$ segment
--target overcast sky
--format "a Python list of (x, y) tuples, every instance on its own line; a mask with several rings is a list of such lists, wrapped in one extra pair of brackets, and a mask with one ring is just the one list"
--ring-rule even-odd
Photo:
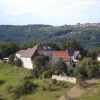
[(0, 24), (12, 24), (16, 25), (31, 24), (45, 24), (58, 25), (71, 24), (82, 23), (86, 23), (90, 22), (91, 23), (95, 22), (99, 23), (100, 21), (100, 0), (0, 0)]

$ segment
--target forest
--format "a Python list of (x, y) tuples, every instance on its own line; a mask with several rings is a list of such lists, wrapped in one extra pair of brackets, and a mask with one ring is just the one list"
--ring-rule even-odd
[(99, 48), (100, 42), (100, 27), (98, 26), (88, 26), (84, 27), (75, 25), (69, 25), (59, 26), (43, 25), (39, 24), (41, 25), (19, 25), (15, 26), (11, 25), (0, 25), (0, 41), (2, 42), (6, 41), (6, 42), (10, 41), (8, 42), (14, 42), (18, 44), (34, 42), (40, 43), (38, 42), (46, 42), (46, 41), (50, 42), (54, 42), (60, 45), (67, 40), (73, 39), (78, 41), (81, 45), (88, 49), (93, 50), (95, 50), (95, 46), (97, 48)]

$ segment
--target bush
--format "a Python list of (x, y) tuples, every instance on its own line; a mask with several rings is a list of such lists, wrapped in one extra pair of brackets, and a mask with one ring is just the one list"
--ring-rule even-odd
[(11, 55), (10, 54), (8, 63), (10, 64), (14, 64), (14, 61), (15, 55)]
[(52, 75), (52, 70), (46, 70), (48, 71), (44, 71), (41, 76), (42, 78), (47, 79), (45, 78), (50, 78)]
[(37, 85), (33, 83), (32, 83), (31, 79), (25, 78), (24, 78), (19, 85), (14, 87), (10, 85), (9, 84), (6, 88), (6, 90), (8, 93), (12, 93), (13, 94), (13, 98), (16, 99), (23, 95), (25, 95), (31, 93), (35, 88), (36, 90)]
[(8, 84), (8, 85), (5, 86), (5, 91), (8, 93), (12, 93), (14, 88), (13, 86)]
[(22, 67), (22, 63), (21, 59), (17, 58), (15, 61), (15, 65), (21, 67)]
[(52, 81), (53, 84), (56, 84), (57, 82), (56, 78), (55, 80), (54, 78)]

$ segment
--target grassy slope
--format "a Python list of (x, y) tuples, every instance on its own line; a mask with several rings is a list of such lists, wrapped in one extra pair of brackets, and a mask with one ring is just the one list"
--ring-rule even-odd
[[(9, 100), (14, 100), (12, 99), (11, 99), (11, 95), (10, 95), (5, 91), (5, 87), (10, 84), (16, 86), (14, 85), (18, 85), (20, 83), (20, 79), (23, 77), (30, 75), (30, 74), (28, 70), (23, 68), (19, 68), (15, 66), (12, 66), (8, 64), (4, 64), (0, 63), (0, 81), (3, 81), (1, 82), (0, 83), (0, 97), (8, 98), (6, 99)], [(48, 80), (33, 79), (33, 82), (37, 84), (38, 86), (37, 90), (35, 91), (31, 94), (24, 96), (23, 95), (20, 99), (19, 97), (19, 100), (58, 100), (58, 98), (62, 95), (69, 89), (73, 86), (72, 84), (68, 83), (67, 84), (67, 88), (61, 88), (61, 86), (58, 90), (54, 91), (43, 91), (42, 88), (44, 86), (51, 82), (52, 81), (48, 79)], [(81, 96), (80, 100), (100, 100), (100, 81), (99, 79), (99, 83), (92, 86), (91, 86), (89, 90)]]
[[(29, 71), (28, 70), (23, 68), (19, 68), (15, 66), (12, 66), (8, 64), (4, 64), (0, 63), (0, 81), (4, 81), (0, 84), (0, 96), (4, 98), (7, 98), (7, 100), (13, 100), (10, 94), (7, 93), (5, 87), (8, 85), (13, 85), (15, 86), (19, 84), (20, 83), (20, 79), (23, 77), (30, 75)], [(33, 82), (37, 84), (38, 85), (37, 90), (36, 90), (31, 94), (20, 97), (19, 100), (58, 100), (59, 97), (63, 94), (65, 90), (71, 88), (73, 85), (74, 84), (66, 83), (67, 88), (66, 86), (66, 88), (62, 88), (60, 85), (59, 89), (58, 89), (55, 91), (44, 91), (43, 92), (42, 87), (45, 86), (51, 82), (51, 80), (50, 79), (46, 80), (37, 79), (33, 79)]]
[(6, 88), (6, 86), (10, 85), (15, 86), (19, 84), (20, 83), (20, 79), (21, 79), (26, 76), (30, 75), (29, 71), (25, 69), (16, 67), (17, 66), (12, 66), (8, 64), (4, 64), (0, 63), (0, 84), (1, 82), (0, 87), (0, 95), (4, 98), (10, 98), (8, 100), (10, 100), (11, 97), (9, 96), (11, 95), (8, 95), (5, 88)]
[(90, 88), (86, 93), (81, 96), (80, 100), (100, 100), (100, 78), (99, 81), (97, 84), (95, 84), (92, 86)]
[(38, 84), (39, 87), (37, 89), (34, 93), (26, 96), (22, 96), (19, 100), (24, 100), (25, 97), (27, 100), (58, 100), (59, 97), (64, 94), (64, 91), (66, 91), (72, 87), (73, 85), (74, 84), (66, 83), (67, 88), (61, 88), (61, 87), (55, 91), (43, 91), (42, 88), (45, 84), (46, 85), (52, 81), (50, 79), (46, 80), (42, 80), (36, 79), (32, 81), (37, 84)]

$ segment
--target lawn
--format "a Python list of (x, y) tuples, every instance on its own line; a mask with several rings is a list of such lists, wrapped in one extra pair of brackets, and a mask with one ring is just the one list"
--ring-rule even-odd
[[(32, 79), (33, 83), (37, 85), (37, 87), (35, 91), (31, 91), (33, 92), (30, 94), (24, 95), (22, 96), (18, 99), (16, 100), (58, 100), (59, 98), (60, 97), (73, 87), (74, 85), (70, 83), (58, 82), (56, 83), (59, 85), (54, 85), (53, 88), (55, 90), (50, 91), (46, 90), (44, 92), (43, 87), (46, 86), (44, 87), (48, 86), (48, 84), (52, 83), (52, 80), (50, 79)], [(20, 84), (21, 81), (20, 80), (24, 77), (29, 77), (31, 74), (29, 70), (19, 67), (15, 67), (17, 66), (1, 63), (0, 64), (0, 100), (15, 100), (13, 99), (12, 99), (12, 95), (7, 93), (6, 88), (9, 85), (11, 85), (15, 86), (19, 84)], [(93, 85), (89, 87), (89, 89), (84, 93), (82, 95), (79, 99), (80, 100), (100, 100), (100, 79), (97, 80), (99, 80), (98, 83)], [(2, 98), (4, 99), (1, 99)]]
[(100, 79), (96, 79), (98, 80), (97, 84), (94, 84), (93, 86), (89, 86), (91, 87), (87, 90), (87, 92), (82, 95), (80, 99), (81, 100), (100, 100)]
[(30, 95), (24, 96), (21, 98), (20, 99), (20, 100), (24, 100), (24, 98), (27, 98), (29, 100), (58, 100), (58, 98), (64, 94), (64, 92), (68, 90), (72, 87), (73, 87), (73, 84), (67, 83), (65, 84), (65, 88), (61, 87), (63, 86), (56, 87), (55, 85), (55, 88), (59, 88), (57, 90), (53, 91), (43, 91), (42, 88), (43, 86), (48, 84), (53, 80), (47, 79), (43, 80), (39, 79), (33, 79), (33, 82), (37, 84), (38, 84), (39, 87), (37, 89), (35, 93), (34, 91), (34, 93)]
[[(64, 94), (64, 92), (68, 90), (72, 87), (73, 87), (73, 84), (70, 83), (58, 82), (58, 85), (55, 86), (55, 84), (53, 88), (55, 89), (52, 91), (45, 90), (44, 92), (43, 88), (44, 86), (48, 86), (48, 84), (52, 83), (52, 80), (50, 79), (32, 79), (33, 81), (33, 83), (37, 84), (37, 86), (36, 90), (31, 93), (31, 94), (21, 96), (19, 99), (16, 100), (58, 100), (59, 97)], [(13, 99), (12, 99), (12, 95), (7, 93), (5, 88), (9, 85), (11, 85), (15, 86), (19, 84), (20, 84), (21, 81), (20, 81), (22, 78), (28, 76), (26, 77), (30, 76), (30, 74), (29, 70), (22, 68), (7, 64), (0, 63), (0, 98), (5, 98), (2, 100), (15, 100)]]
[(23, 79), (21, 78), (28, 76), (26, 77), (30, 76), (30, 72), (26, 69), (22, 68), (7, 64), (1, 63), (0, 64), (0, 97), (5, 98), (7, 98), (7, 100), (11, 100), (10, 96), (6, 91), (6, 87), (10, 85), (15, 86), (19, 84), (21, 79)]

